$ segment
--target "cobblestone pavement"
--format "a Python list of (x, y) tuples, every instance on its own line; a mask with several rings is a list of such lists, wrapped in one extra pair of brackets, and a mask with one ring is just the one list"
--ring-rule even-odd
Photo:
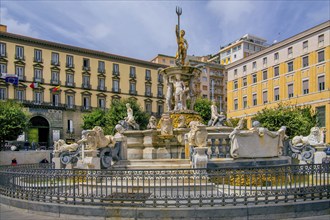
[[(7, 206), (7, 205), (0, 204), (0, 220), (86, 220), (97, 219), (92, 217), (74, 216), (63, 216), (59, 217), (58, 215), (56, 216), (55, 214), (49, 213), (49, 215), (43, 215), (40, 213), (30, 212), (26, 210)], [(315, 216), (299, 218), (293, 218), (281, 219), (284, 220), (330, 220), (330, 215), (325, 215), (321, 216)], [(54, 216), (49, 216), (52, 215)]]

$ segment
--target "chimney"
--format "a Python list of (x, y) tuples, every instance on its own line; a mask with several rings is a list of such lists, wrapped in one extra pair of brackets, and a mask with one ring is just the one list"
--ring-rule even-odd
[(0, 24), (0, 32), (7, 32), (7, 26), (5, 25)]

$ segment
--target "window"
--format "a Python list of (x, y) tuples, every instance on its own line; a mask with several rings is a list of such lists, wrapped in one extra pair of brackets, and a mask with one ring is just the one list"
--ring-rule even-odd
[(20, 101), (24, 101), (24, 90), (16, 90), (15, 97), (16, 100)]
[(317, 123), (318, 127), (325, 127), (326, 125), (325, 126), (326, 118), (326, 110), (325, 106), (319, 106), (321, 107), (316, 107), (317, 115)]
[(146, 80), (151, 80), (151, 71), (147, 69), (146, 68), (145, 75)]
[(243, 86), (247, 86), (247, 78), (245, 76), (242, 80), (243, 84)]
[(243, 108), (246, 108), (247, 106), (247, 97), (245, 95), (243, 98)]
[(103, 61), (98, 61), (98, 73), (105, 73), (105, 62)]
[(119, 92), (119, 80), (113, 80), (113, 92)]
[(71, 68), (75, 67), (74, 66), (74, 60), (73, 56), (69, 55), (67, 55), (66, 58), (66, 67)]
[(119, 75), (119, 64), (115, 64), (114, 62), (113, 67), (113, 75)]
[(263, 80), (267, 80), (268, 76), (268, 75), (267, 71), (263, 71)]
[(288, 57), (291, 58), (293, 54), (293, 49), (294, 48), (290, 47), (288, 49)]
[(39, 69), (35, 68), (34, 71), (34, 81), (37, 82), (42, 82), (42, 69)]
[(323, 62), (325, 60), (324, 57), (324, 51), (319, 51), (318, 54), (318, 62)]
[(252, 83), (257, 83), (257, 74), (253, 74), (252, 77)]
[(275, 53), (274, 54), (274, 61), (278, 61), (279, 59), (279, 53), (277, 52)]
[(6, 98), (6, 88), (0, 88), (0, 100), (5, 100)]
[(244, 65), (243, 68), (243, 74), (246, 74), (246, 65)]
[(234, 88), (232, 89), (237, 89), (238, 87), (238, 83), (236, 79), (234, 82)]
[(42, 93), (40, 91), (36, 91), (35, 93), (34, 91), (34, 103), (37, 104), (41, 104), (42, 102)]
[(252, 97), (254, 107), (255, 106), (257, 105), (257, 94), (253, 94)]
[(90, 70), (90, 60), (86, 58), (84, 58), (83, 61), (83, 70), (88, 70), (86, 71)]
[(280, 98), (279, 93), (279, 88), (274, 88), (274, 101), (279, 101)]
[(54, 106), (58, 106), (59, 104), (59, 94), (52, 94), (52, 105)]
[(98, 80), (98, 89), (101, 90), (105, 90), (105, 78), (101, 77), (99, 77)]
[(235, 69), (234, 72), (234, 77), (237, 77), (237, 69)]
[(74, 86), (74, 75), (72, 74), (67, 74), (66, 77), (66, 85), (69, 86)]
[(90, 88), (90, 76), (88, 75), (83, 75), (83, 83), (82, 87), (85, 88)]
[(267, 57), (264, 57), (263, 59), (263, 63), (264, 67), (267, 66)]
[(320, 35), (318, 37), (318, 43), (319, 47), (322, 47), (324, 44), (324, 34)]
[(66, 103), (68, 108), (73, 108), (74, 106), (74, 99), (73, 95), (67, 95), (67, 103)]
[(321, 91), (325, 90), (325, 76), (323, 75), (324, 76), (319, 76), (318, 79), (318, 90)]
[(268, 92), (267, 91), (263, 91), (263, 104), (266, 104), (268, 101)]
[(98, 106), (99, 108), (103, 108), (104, 110), (105, 106), (105, 99), (103, 98), (98, 98)]
[(52, 52), (51, 64), (54, 65), (59, 65), (59, 54), (54, 52)]
[(238, 99), (234, 99), (234, 110), (237, 110), (238, 108)]
[(161, 85), (160, 84), (157, 88), (157, 97), (163, 97), (163, 86)]
[(202, 79), (203, 82), (207, 82), (207, 77), (203, 76)]
[(157, 107), (157, 113), (158, 115), (162, 115), (163, 111), (163, 104), (158, 104)]
[(7, 56), (6, 53), (6, 44), (4, 43), (0, 43), (0, 57), (6, 57)]
[(205, 85), (203, 85), (202, 88), (203, 90), (207, 91), (208, 89), (209, 88)]
[(130, 69), (130, 78), (135, 78), (136, 76), (136, 68), (131, 66)]
[(287, 63), (287, 68), (288, 72), (292, 72), (293, 70), (293, 61)]
[(129, 84), (129, 93), (133, 95), (136, 95), (136, 83), (131, 81)]
[(147, 113), (151, 113), (152, 111), (152, 103), (148, 102), (146, 102), (145, 105), (145, 109)]
[(90, 108), (90, 97), (86, 96), (84, 96), (83, 99), (83, 109), (85, 110), (89, 110)]
[(42, 51), (38, 49), (35, 49), (34, 52), (34, 61), (37, 62), (42, 62)]
[(151, 85), (149, 84), (147, 84), (145, 88), (145, 95), (147, 96), (151, 96), (152, 95), (151, 92)]
[(7, 65), (5, 64), (0, 64), (0, 74), (3, 73), (7, 73)]
[(162, 74), (158, 74), (158, 83), (163, 83), (163, 75)]
[(67, 123), (67, 132), (69, 133), (73, 133), (73, 120), (68, 120)]
[(306, 56), (302, 58), (303, 67), (305, 67), (309, 66), (309, 58), (310, 57)]
[(308, 41), (304, 41), (303, 44), (303, 51), (306, 52), (307, 52), (308, 48)]
[(255, 69), (256, 71), (257, 65), (256, 61), (252, 63), (252, 68), (254, 71)]
[(20, 46), (16, 46), (16, 59), (24, 60), (24, 48)]
[(59, 74), (60, 76), (59, 72), (55, 71), (52, 71), (51, 76), (51, 83), (54, 84), (59, 84)]
[(303, 94), (308, 94), (309, 92), (309, 80), (304, 80), (303, 83)]
[(274, 77), (279, 76), (279, 66), (275, 66), (277, 67), (274, 67)]
[(290, 98), (294, 96), (293, 85), (294, 84), (288, 84), (288, 98)]

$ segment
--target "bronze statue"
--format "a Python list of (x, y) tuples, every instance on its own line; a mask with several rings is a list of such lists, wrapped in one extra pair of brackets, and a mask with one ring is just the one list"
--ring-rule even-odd
[(187, 55), (188, 43), (184, 37), (185, 33), (185, 31), (184, 30), (180, 30), (180, 15), (182, 14), (182, 10), (180, 7), (176, 7), (176, 12), (178, 16), (178, 25), (176, 25), (176, 35), (177, 39), (178, 49), (176, 56), (176, 61), (178, 65), (185, 65), (185, 60)]

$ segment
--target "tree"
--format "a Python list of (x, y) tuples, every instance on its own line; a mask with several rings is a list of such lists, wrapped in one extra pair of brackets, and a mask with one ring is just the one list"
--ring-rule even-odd
[(27, 130), (29, 123), (29, 114), (26, 112), (21, 104), (13, 101), (3, 101), (5, 102), (1, 102), (0, 107), (0, 146), (3, 147), (5, 142), (5, 140), (13, 140), (17, 139), (18, 135), (22, 134), (23, 132)]
[(201, 98), (198, 98), (194, 106), (194, 110), (200, 114), (204, 121), (204, 125), (205, 123), (206, 125), (211, 118), (211, 108), (212, 102), (210, 100)]
[(91, 129), (95, 126), (99, 126), (103, 128), (105, 128), (107, 124), (105, 119), (106, 111), (98, 108), (98, 109), (93, 110), (91, 113), (86, 113), (88, 114), (83, 115), (83, 124), (82, 128), (85, 129)]
[(262, 126), (272, 131), (276, 131), (282, 126), (286, 126), (287, 130), (286, 131), (286, 135), (288, 135), (290, 139), (297, 135), (301, 135), (306, 136), (310, 133), (310, 129), (316, 125), (317, 121), (317, 117), (316, 112), (312, 110), (311, 106), (304, 106), (300, 107), (296, 106), (291, 106), (280, 103), (277, 107), (273, 108), (265, 108), (261, 111), (257, 113), (253, 120), (256, 120), (260, 122)]
[(114, 128), (120, 120), (124, 120), (127, 115), (126, 103), (130, 103), (132, 108), (135, 121), (140, 125), (140, 129), (145, 129), (148, 123), (150, 115), (144, 112), (139, 104), (133, 99), (127, 99), (119, 100), (115, 99), (112, 103), (109, 110), (106, 111), (98, 109), (91, 112), (83, 116), (83, 129), (90, 129), (96, 126), (101, 126), (106, 134), (114, 134)]

